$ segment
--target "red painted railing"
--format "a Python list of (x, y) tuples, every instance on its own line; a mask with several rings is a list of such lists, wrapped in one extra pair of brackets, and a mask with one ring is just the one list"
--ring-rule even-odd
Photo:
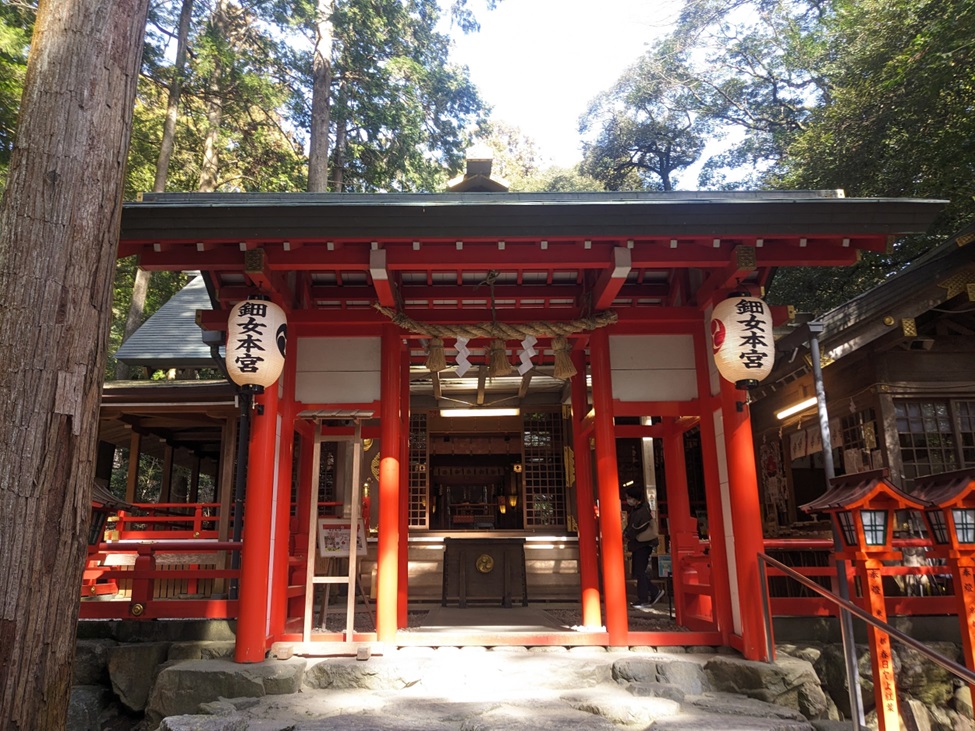
[(117, 540), (154, 540), (195, 538), (200, 539), (214, 539), (218, 538), (219, 503), (169, 503), (157, 504), (137, 504), (138, 512), (120, 510), (114, 517), (108, 517), (106, 529)]
[(239, 577), (239, 571), (225, 568), (230, 565), (230, 554), (239, 549), (239, 543), (189, 539), (133, 543), (105, 543), (89, 547), (89, 558), (83, 581), (82, 598), (80, 617), (84, 619), (128, 618), (132, 619), (191, 618), (231, 618), (237, 615), (237, 601), (228, 599), (229, 581)]
[[(938, 561), (921, 556), (918, 561), (920, 565), (890, 565), (882, 568), (881, 572), (884, 579), (887, 615), (929, 615), (954, 614), (956, 610), (950, 570)], [(831, 588), (838, 579), (833, 553), (833, 540), (825, 538), (806, 539), (769, 539), (765, 541), (766, 552), (805, 576), (816, 581), (826, 588)], [(773, 577), (783, 577), (782, 572), (768, 568), (772, 616), (836, 616), (835, 606), (808, 590), (784, 578), (777, 583)], [(916, 548), (925, 549), (933, 545), (929, 539), (911, 537), (893, 538), (894, 549)], [(846, 564), (846, 579), (851, 597), (856, 598), (858, 593), (854, 567)]]
[[(230, 582), (240, 573), (231, 569), (231, 553), (240, 547), (234, 542), (217, 542), (218, 503), (138, 505), (138, 512), (119, 512), (116, 520), (109, 519), (105, 534), (113, 539), (91, 547), (82, 585), (81, 618), (235, 618), (238, 603), (228, 598)], [(888, 615), (955, 614), (952, 580), (948, 568), (923, 559), (920, 566), (890, 565), (882, 570), (890, 587), (886, 599)], [(711, 560), (704, 541), (701, 552), (676, 557), (674, 589), (682, 591), (683, 622), (688, 628), (702, 631), (713, 627), (713, 596)], [(830, 538), (804, 539), (766, 539), (764, 551), (829, 589), (837, 579)], [(833, 616), (835, 609), (813, 592), (786, 583), (780, 572), (770, 569), (771, 610), (774, 616)], [(907, 538), (893, 541), (896, 548), (930, 546), (925, 539)], [(857, 597), (856, 581), (851, 566), (847, 573), (851, 597)], [(303, 558), (292, 558), (291, 574), (300, 575)], [(289, 587), (289, 597), (297, 597), (305, 590), (296, 584)]]
[[(89, 546), (87, 563), (82, 582), (81, 619), (236, 618), (238, 601), (228, 599), (231, 582), (239, 579), (239, 570), (231, 569), (231, 554), (240, 549), (239, 543), (218, 541), (219, 504), (215, 503), (135, 504), (135, 510), (119, 512), (107, 518), (103, 543)], [(289, 574), (303, 577), (304, 557), (291, 557)], [(329, 515), (342, 506), (339, 502), (320, 502), (318, 512)], [(291, 585), (288, 589), (289, 597), (303, 596), (304, 586)]]

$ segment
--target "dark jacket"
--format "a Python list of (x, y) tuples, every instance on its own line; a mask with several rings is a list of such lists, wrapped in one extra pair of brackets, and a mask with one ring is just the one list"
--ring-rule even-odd
[(628, 539), (628, 547), (631, 551), (635, 546), (644, 545), (648, 545), (659, 540), (655, 537), (649, 541), (637, 541), (636, 536), (640, 533), (653, 521), (653, 518), (648, 503), (644, 501), (635, 506), (630, 513), (624, 533), (624, 537)]

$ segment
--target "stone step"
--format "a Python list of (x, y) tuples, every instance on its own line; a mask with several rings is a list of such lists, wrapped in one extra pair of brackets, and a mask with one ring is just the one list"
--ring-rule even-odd
[[(404, 648), (362, 661), (346, 658), (272, 660), (245, 666), (225, 660), (194, 660), (162, 667), (151, 690), (145, 713), (150, 725), (173, 731), (193, 728), (262, 730), (279, 729), (464, 729), (477, 730), (612, 729), (620, 726), (661, 729), (720, 728), (725, 731), (814, 731), (804, 714), (825, 716), (827, 708), (818, 680), (807, 662), (789, 659), (771, 666), (722, 655), (627, 651), (608, 652), (602, 648), (576, 648), (536, 652), (523, 647), (487, 648)], [(200, 709), (224, 714), (225, 727), (214, 719), (201, 718)], [(257, 703), (235, 700), (243, 697), (259, 699)]]
[[(206, 640), (172, 641), (163, 632), (152, 642), (125, 643), (107, 637), (79, 641), (68, 731), (103, 727), (108, 717), (145, 717), (145, 724), (130, 728), (176, 731), (314, 731), (343, 728), (352, 731), (560, 731), (567, 728), (597, 731), (616, 729), (755, 731), (847, 731), (853, 725), (835, 720), (843, 693), (826, 680), (837, 670), (820, 667), (834, 646), (780, 646), (776, 664), (746, 661), (730, 650), (635, 647), (609, 650), (601, 647), (372, 647), (372, 656), (274, 659), (243, 665), (231, 661), (233, 644), (220, 633), (199, 632)], [(908, 728), (974, 729), (970, 690), (933, 675), (924, 693), (941, 693), (936, 705), (899, 692), (900, 709)], [(907, 654), (899, 652), (901, 669), (912, 667), (914, 683), (919, 677)]]

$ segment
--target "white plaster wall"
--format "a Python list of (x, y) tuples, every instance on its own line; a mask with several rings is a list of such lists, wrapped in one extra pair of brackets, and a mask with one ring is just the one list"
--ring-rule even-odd
[(609, 339), (613, 397), (621, 401), (689, 401), (698, 397), (695, 366), (693, 337), (689, 335), (612, 335)]
[(306, 404), (326, 404), (330, 405), (371, 403), (380, 399), (381, 339), (377, 337), (363, 338), (340, 338), (321, 337), (298, 339), (296, 346), (297, 351), (295, 397), (297, 401)]

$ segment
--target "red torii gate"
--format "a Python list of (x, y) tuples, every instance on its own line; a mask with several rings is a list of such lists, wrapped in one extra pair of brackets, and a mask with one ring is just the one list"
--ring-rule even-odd
[[(628, 629), (615, 441), (617, 416), (660, 416), (662, 424), (639, 428), (641, 435), (662, 437), (668, 454), (678, 455), (683, 417), (700, 420), (709, 511), (717, 637), (753, 660), (766, 657), (758, 596), (757, 553), (763, 550), (760, 511), (749, 418), (742, 393), (716, 375), (705, 330), (711, 308), (732, 289), (744, 286), (758, 295), (774, 270), (782, 266), (851, 264), (862, 250), (883, 250), (892, 236), (925, 230), (944, 204), (938, 201), (841, 198), (833, 192), (643, 193), (377, 195), (321, 194), (152, 194), (124, 207), (119, 256), (136, 255), (145, 270), (203, 270), (218, 310), (200, 317), (204, 329), (225, 330), (228, 306), (260, 291), (287, 311), (292, 351), (279, 382), (256, 399), (264, 414), (256, 418), (251, 435), (236, 660), (261, 661), (272, 641), (286, 635), (287, 537), (286, 502), (291, 469), (291, 429), (301, 414), (336, 406), (380, 415), (382, 448), (379, 483), (377, 640), (394, 644), (406, 613), (406, 512), (403, 504), (404, 444), (409, 405), (406, 370), (421, 333), (404, 332), (371, 305), (377, 302), (420, 323), (458, 326), (485, 322), (486, 296), (473, 296), (473, 287), (494, 272), (490, 305), (494, 321), (515, 325), (538, 321), (571, 322), (610, 307), (619, 317), (613, 325), (570, 334), (573, 363), (582, 377), (573, 379), (571, 396), (576, 441), (580, 564), (584, 625), (599, 625), (599, 596), (605, 601), (605, 645), (633, 645), (641, 636)], [(306, 341), (321, 337), (378, 339), (378, 391), (357, 401), (324, 401), (295, 389), (306, 383), (296, 367)], [(679, 336), (692, 366), (673, 395), (621, 389), (622, 374), (610, 354), (623, 338), (653, 338)], [(674, 556), (678, 556), (695, 530), (684, 491), (673, 490), (671, 516)], [(594, 435), (597, 488), (591, 485), (585, 440)], [(541, 337), (537, 347), (546, 363), (554, 358), (552, 338)], [(592, 377), (592, 413), (584, 386), (587, 362)], [(667, 477), (680, 486), (683, 475), (669, 460)], [(590, 516), (594, 491), (600, 506), (598, 523)], [(602, 568), (603, 592), (599, 593), (597, 554)]]

